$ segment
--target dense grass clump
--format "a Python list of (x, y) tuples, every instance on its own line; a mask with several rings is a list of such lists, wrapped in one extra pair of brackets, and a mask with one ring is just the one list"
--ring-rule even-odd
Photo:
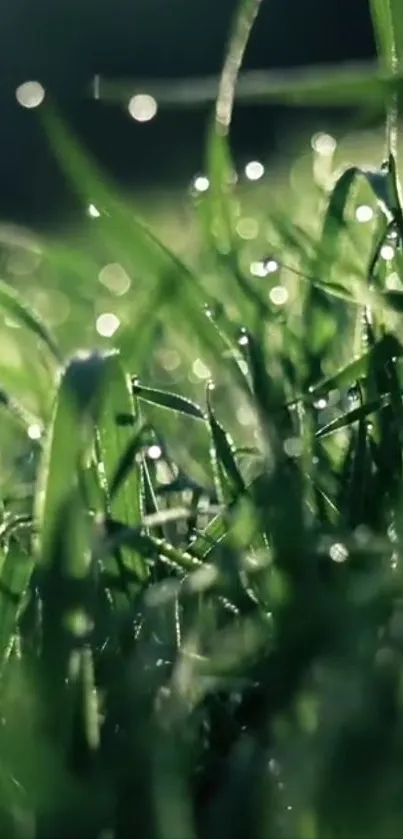
[[(148, 839), (338, 839), (400, 836), (403, 828), (403, 554), (402, 405), (403, 213), (395, 158), (403, 20), (399, 0), (374, 0), (371, 4), (381, 63), (375, 87), (387, 101), (387, 154), (377, 170), (351, 165), (335, 176), (330, 190), (317, 190), (314, 217), (309, 227), (273, 207), (269, 212), (270, 253), (256, 240), (253, 253), (237, 237), (237, 200), (228, 138), (237, 76), (259, 1), (243, 0), (231, 37), (205, 157), (210, 188), (197, 199), (202, 241), (198, 264), (191, 269), (157, 239), (92, 165), (53, 112), (45, 111), (45, 125), (60, 161), (85, 203), (97, 206), (98, 253), (133, 281), (121, 325), (106, 350), (98, 345), (77, 353), (76, 315), (88, 348), (84, 320), (93, 310), (91, 279), (99, 269), (88, 247), (78, 251), (54, 242), (41, 252), (42, 290), (69, 297), (71, 320), (53, 335), (21, 294), (4, 281), (0, 286), (0, 308), (18, 331), (18, 349), (25, 365), (12, 365), (10, 351), (1, 359), (0, 692), (0, 837)], [(334, 77), (304, 81), (294, 91), (295, 100), (338, 93)], [(345, 95), (362, 96), (375, 81), (367, 75), (343, 80)], [(363, 197), (372, 222), (364, 228), (354, 223), (352, 210)], [(290, 99), (290, 85), (277, 83), (267, 94)], [(193, 367), (193, 379), (184, 384), (177, 373), (179, 364)], [(69, 274), (73, 288), (57, 285)]]

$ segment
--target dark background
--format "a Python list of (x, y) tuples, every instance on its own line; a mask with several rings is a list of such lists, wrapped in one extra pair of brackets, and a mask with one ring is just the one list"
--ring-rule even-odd
[[(22, 82), (33, 79), (42, 82), (49, 97), (55, 98), (70, 123), (103, 164), (126, 186), (135, 189), (158, 183), (165, 185), (185, 182), (201, 165), (207, 111), (160, 111), (154, 121), (139, 126), (120, 107), (92, 102), (86, 95), (86, 88), (95, 71), (113, 77), (180, 77), (218, 73), (236, 0), (65, 0), (3, 0), (0, 13), (0, 219), (38, 225), (53, 225), (71, 211), (74, 203), (69, 190), (57, 170), (44, 138), (38, 111), (26, 111), (16, 104), (15, 89)], [(265, 0), (247, 52), (246, 68), (277, 68), (369, 58), (374, 50), (367, 0)], [(292, 128), (295, 116), (278, 109), (242, 107), (236, 114), (234, 132), (235, 149), (242, 154), (271, 154), (281, 144), (280, 117), (283, 130), (285, 116)]]

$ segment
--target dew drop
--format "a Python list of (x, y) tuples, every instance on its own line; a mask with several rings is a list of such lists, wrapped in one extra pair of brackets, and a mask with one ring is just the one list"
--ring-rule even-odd
[(358, 222), (362, 223), (366, 223), (372, 220), (374, 216), (373, 208), (368, 205), (361, 205), (356, 208), (355, 217)]
[(399, 235), (397, 230), (396, 227), (392, 227), (388, 232), (386, 238), (390, 241), (396, 242), (396, 239), (397, 241)]
[(327, 399), (325, 397), (321, 397), (316, 400), (315, 400), (313, 404), (315, 409), (319, 411), (323, 410), (327, 407), (328, 403)]
[(262, 163), (258, 161), (249, 161), (245, 168), (245, 174), (248, 180), (255, 181), (260, 180), (263, 176), (265, 171), (264, 167)]
[(42, 85), (36, 81), (27, 81), (16, 88), (16, 99), (21, 106), (27, 109), (33, 109), (42, 104), (45, 96), (45, 91)]
[(42, 429), (40, 425), (36, 423), (32, 423), (34, 424), (29, 425), (27, 433), (28, 433), (28, 437), (32, 440), (37, 440), (41, 439), (42, 433)]
[(330, 547), (329, 552), (330, 558), (337, 563), (341, 563), (345, 562), (348, 557), (348, 551), (346, 547), (341, 543), (335, 543)]
[(90, 217), (95, 219), (99, 218), (101, 214), (97, 208), (94, 204), (90, 204), (87, 209), (87, 213)]
[(147, 122), (153, 119), (157, 113), (158, 106), (156, 100), (151, 96), (147, 94), (137, 94), (131, 98), (128, 106), (128, 110), (131, 117), (137, 121), (143, 123)]
[(148, 458), (152, 460), (158, 460), (162, 455), (162, 450), (160, 446), (156, 444), (153, 444), (148, 448), (147, 453)]
[(389, 244), (384, 244), (381, 249), (380, 254), (381, 258), (386, 261), (391, 261), (393, 260), (395, 255), (395, 251), (393, 246)]
[(194, 178), (193, 185), (194, 190), (198, 193), (203, 193), (209, 190), (210, 182), (207, 177), (203, 175), (199, 175)]

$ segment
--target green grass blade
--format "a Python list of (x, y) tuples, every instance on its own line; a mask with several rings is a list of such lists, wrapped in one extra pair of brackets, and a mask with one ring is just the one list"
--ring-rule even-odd
[[(370, 6), (376, 42), (381, 65), (392, 77), (397, 78), (403, 58), (403, 9), (400, 0), (370, 0)], [(398, 91), (392, 91), (387, 99), (387, 131), (386, 138), (387, 154), (396, 155), (397, 149), (398, 115)]]
[(135, 379), (133, 382), (133, 392), (139, 398), (145, 401), (163, 408), (197, 419), (205, 421), (205, 415), (200, 407), (194, 402), (177, 394), (166, 391), (156, 389), (143, 386)]
[(230, 37), (220, 81), (215, 111), (217, 129), (224, 135), (228, 133), (231, 121), (237, 80), (252, 29), (261, 5), (261, 0), (240, 0)]
[(211, 402), (211, 387), (207, 388), (207, 412), (211, 435), (213, 468), (216, 473), (218, 472), (217, 479), (219, 492), (219, 496), (225, 503), (233, 501), (237, 496), (244, 493), (245, 489), (245, 485), (236, 460), (235, 447), (231, 439), (217, 420)]
[(316, 434), (316, 438), (324, 438), (338, 431), (349, 427), (356, 422), (360, 422), (365, 418), (375, 413), (387, 404), (387, 400), (383, 403), (378, 399), (371, 402), (364, 404), (359, 407), (347, 412), (341, 416), (336, 418), (319, 429)]
[(225, 261), (243, 286), (242, 278), (238, 263), (234, 225), (233, 204), (231, 198), (234, 181), (234, 168), (227, 139), (230, 127), (234, 103), (237, 80), (251, 32), (261, 4), (261, 0), (240, 0), (235, 16), (219, 84), (214, 117), (207, 140), (206, 167), (210, 185), (207, 197), (207, 206), (211, 238), (220, 254), (225, 257)]
[(402, 5), (399, 0), (370, 0), (370, 6), (374, 29), (379, 58), (383, 66), (392, 74), (396, 72), (398, 60), (403, 58), (403, 12)]
[(135, 465), (136, 456), (140, 453), (143, 443), (144, 427), (140, 426), (128, 444), (123, 453), (109, 484), (109, 493), (111, 500), (118, 493), (121, 487), (129, 477)]
[(334, 389), (343, 389), (354, 385), (360, 379), (366, 379), (371, 363), (375, 363), (377, 367), (382, 366), (389, 353), (393, 356), (400, 356), (402, 352), (399, 342), (392, 335), (387, 335), (358, 358), (353, 361), (344, 367), (334, 375), (325, 379), (317, 385), (310, 388), (309, 393), (312, 399), (325, 394)]
[(31, 425), (36, 425), (40, 427), (40, 423), (38, 422), (38, 418), (34, 416), (28, 411), (12, 396), (3, 389), (0, 389), (0, 406), (5, 408), (7, 412), (25, 432), (26, 432)]
[[(108, 494), (108, 515), (127, 526), (134, 526), (140, 524), (143, 512), (143, 506), (140, 464), (134, 460), (127, 480), (117, 482), (117, 476), (122, 467), (122, 459), (127, 453), (128, 447), (133, 446), (131, 426), (121, 426), (116, 421), (118, 416), (127, 415), (139, 418), (133, 395), (130, 377), (125, 373), (118, 354), (114, 353), (109, 356), (106, 363), (104, 396), (98, 422), (98, 434), (99, 452), (103, 466)], [(142, 580), (148, 574), (141, 555), (132, 552), (127, 558), (128, 565)], [(137, 449), (141, 439), (137, 435), (133, 443)]]
[(35, 504), (35, 509), (38, 529), (37, 552), (40, 563), (47, 567), (53, 554), (54, 542), (63, 509), (77, 490), (79, 470), (89, 456), (93, 445), (94, 425), (98, 409), (105, 374), (105, 357), (97, 353), (89, 355), (76, 356), (68, 364), (63, 372), (56, 396), (52, 423), (48, 432), (40, 466)]
[(12, 287), (3, 281), (0, 281), (0, 308), (3, 312), (28, 330), (45, 345), (53, 359), (58, 363), (62, 361), (60, 351), (55, 340), (48, 329), (44, 324), (41, 319), (21, 298), (18, 292)]

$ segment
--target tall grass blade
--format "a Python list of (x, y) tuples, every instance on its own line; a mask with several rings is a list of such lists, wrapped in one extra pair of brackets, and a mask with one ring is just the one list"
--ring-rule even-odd
[[(108, 496), (107, 510), (110, 517), (129, 527), (140, 524), (143, 512), (143, 502), (141, 478), (141, 452), (139, 448), (141, 441), (141, 429), (139, 413), (134, 400), (130, 378), (123, 369), (119, 355), (114, 353), (107, 358), (105, 373), (105, 389), (103, 402), (98, 421), (98, 431), (99, 453), (103, 466)], [(147, 572), (142, 557), (134, 552), (127, 556), (128, 567), (136, 573), (140, 579), (145, 579)], [(140, 457), (132, 461), (132, 467), (126, 480), (122, 480), (123, 459), (134, 445)], [(122, 426), (117, 423), (117, 417), (123, 415), (137, 417), (138, 429), (133, 443), (133, 432), (130, 426)]]
[[(398, 77), (403, 59), (403, 10), (400, 0), (370, 0), (370, 6), (379, 58), (381, 66), (394, 78)], [(393, 90), (387, 98), (387, 114), (386, 145), (387, 155), (393, 154), (395, 156), (397, 152), (398, 116), (398, 103), (399, 95), (398, 90)]]

